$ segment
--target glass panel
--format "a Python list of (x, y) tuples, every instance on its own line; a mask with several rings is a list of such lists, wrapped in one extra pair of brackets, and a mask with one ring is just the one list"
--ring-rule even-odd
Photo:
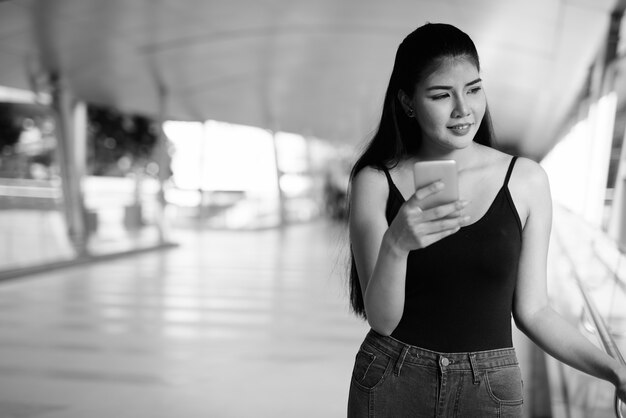
[[(549, 280), (552, 305), (587, 337), (599, 347), (604, 348), (589, 310), (585, 308), (583, 295), (576, 281), (578, 276), (584, 290), (606, 324), (613, 339), (622, 353), (626, 352), (626, 288), (624, 279), (626, 271), (626, 261), (613, 240), (597, 227), (585, 222), (581, 217), (557, 205), (555, 212), (553, 240), (550, 261), (550, 275)], [(566, 397), (570, 416), (593, 417), (614, 417), (613, 403), (614, 387), (609, 383), (589, 376), (563, 365), (551, 368), (553, 377), (557, 373), (563, 383), (561, 394)], [(548, 363), (554, 361), (548, 358)]]

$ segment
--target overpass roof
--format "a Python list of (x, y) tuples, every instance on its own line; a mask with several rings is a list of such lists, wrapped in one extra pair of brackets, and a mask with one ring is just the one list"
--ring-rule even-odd
[(0, 0), (0, 85), (27, 89), (39, 86), (48, 71), (60, 71), (72, 92), (83, 100), (148, 115), (159, 114), (159, 91), (166, 91), (166, 114), (170, 119), (191, 120), (213, 119), (303, 134), (339, 143), (357, 143), (369, 135), (376, 126), (397, 46), (406, 34), (426, 22), (450, 22), (468, 33), (476, 42), (483, 65), (482, 76), (497, 134), (501, 141), (520, 144), (523, 152), (539, 155), (550, 143), (585, 82), (591, 62), (604, 41), (614, 0), (169, 0)]

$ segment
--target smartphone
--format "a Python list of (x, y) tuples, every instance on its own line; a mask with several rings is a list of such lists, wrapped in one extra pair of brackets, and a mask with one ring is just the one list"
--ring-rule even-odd
[(422, 161), (414, 164), (414, 177), (416, 190), (424, 187), (436, 181), (441, 180), (444, 184), (444, 189), (434, 194), (428, 196), (419, 204), (422, 210), (428, 209), (448, 203), (454, 202), (459, 199), (458, 180), (458, 174), (456, 162), (453, 160), (438, 160), (434, 161)]

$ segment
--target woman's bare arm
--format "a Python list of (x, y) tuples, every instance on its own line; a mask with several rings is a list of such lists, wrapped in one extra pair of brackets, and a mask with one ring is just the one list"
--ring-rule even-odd
[(389, 190), (384, 173), (366, 167), (355, 178), (351, 186), (351, 198), (349, 220), (349, 226), (351, 246), (357, 269), (369, 325), (376, 331), (384, 335), (390, 335), (400, 321), (404, 306), (404, 292), (406, 269), (406, 258), (408, 253), (394, 248), (387, 232), (388, 227), (385, 217), (385, 208)]
[(527, 215), (523, 233), (523, 237), (513, 314), (517, 326), (546, 352), (561, 361), (577, 369), (589, 374), (609, 381), (616, 385), (623, 400), (626, 396), (626, 369), (615, 360), (594, 345), (573, 326), (550, 307), (547, 294), (547, 257), (552, 217), (552, 206), (547, 176), (539, 165), (529, 160), (520, 159), (520, 164), (516, 165), (516, 177), (524, 180), (516, 183), (514, 200), (525, 203)]
[[(389, 190), (384, 173), (371, 168), (364, 168), (354, 179), (351, 186), (351, 198), (349, 222), (350, 240), (362, 290), (365, 308), (370, 326), (382, 335), (390, 335), (398, 324), (403, 314), (405, 293), (406, 262), (409, 251), (427, 246), (457, 231), (468, 220), (462, 216), (460, 211), (465, 204), (458, 202), (423, 211), (419, 207), (419, 201), (441, 189), (441, 184), (434, 183), (418, 191), (402, 206), (391, 225), (387, 225), (385, 211)], [(453, 213), (452, 219), (440, 219)]]

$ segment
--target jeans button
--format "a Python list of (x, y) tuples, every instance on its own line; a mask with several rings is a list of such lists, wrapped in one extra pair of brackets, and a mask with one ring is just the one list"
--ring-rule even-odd
[(440, 361), (441, 361), (441, 365), (445, 367), (449, 365), (450, 363), (449, 359), (445, 358), (447, 357), (442, 357)]

